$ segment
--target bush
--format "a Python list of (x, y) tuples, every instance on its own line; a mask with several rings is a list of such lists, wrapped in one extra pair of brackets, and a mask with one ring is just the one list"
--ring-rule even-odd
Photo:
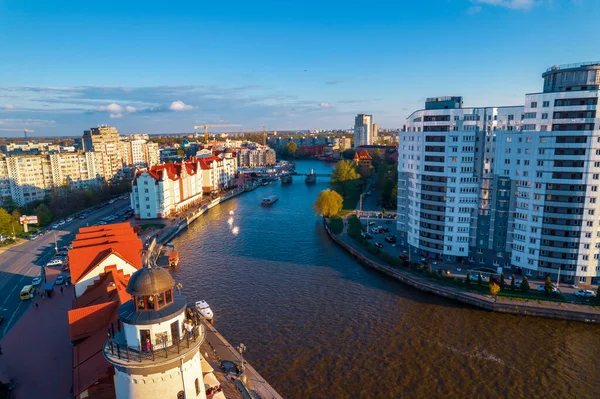
[(483, 277), (481, 272), (479, 272), (478, 275), (478, 285), (481, 286), (482, 286), (483, 282)]
[(521, 291), (525, 293), (529, 292), (530, 288), (527, 277), (525, 276), (521, 284)]
[(344, 222), (342, 218), (338, 217), (334, 217), (330, 218), (329, 223), (330, 231), (334, 234), (340, 234), (343, 232), (344, 226)]
[(549, 295), (553, 293), (553, 284), (552, 282), (549, 274), (547, 274), (546, 277), (544, 285), (544, 292)]
[(360, 221), (357, 217), (356, 215), (353, 215), (348, 218), (348, 233), (351, 237), (356, 239), (361, 238), (362, 226), (361, 222)]

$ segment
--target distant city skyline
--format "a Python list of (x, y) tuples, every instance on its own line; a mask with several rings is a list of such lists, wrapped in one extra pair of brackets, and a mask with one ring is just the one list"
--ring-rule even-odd
[(356, 114), (372, 114), (383, 128), (400, 128), (409, 114), (420, 107), (427, 96), (463, 95), (465, 106), (519, 105), (526, 93), (539, 91), (542, 71), (551, 65), (600, 59), (592, 48), (577, 43), (598, 41), (600, 34), (591, 23), (581, 23), (600, 10), (600, 3), (589, 0), (432, 0), (425, 2), (376, 2), (369, 5), (368, 17), (357, 23), (354, 3), (335, 0), (325, 3), (313, 1), (276, 5), (259, 2), (234, 4), (178, 2), (176, 7), (139, 1), (86, 3), (0, 0), (0, 77), (0, 136), (22, 137), (22, 131), (7, 132), (1, 129), (31, 129), (35, 136), (77, 136), (90, 127), (108, 123), (123, 133), (193, 132), (193, 125), (208, 123), (241, 124), (241, 130), (272, 130), (317, 129), (352, 129)]

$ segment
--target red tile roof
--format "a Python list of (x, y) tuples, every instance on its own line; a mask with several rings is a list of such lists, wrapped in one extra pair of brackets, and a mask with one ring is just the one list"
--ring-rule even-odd
[(362, 150), (364, 151), (356, 152), (355, 155), (354, 159), (362, 160), (366, 161), (368, 160), (372, 160), (372, 158), (366, 150)]
[(129, 223), (122, 223), (113, 225), (82, 228), (79, 231), (73, 244), (73, 249), (69, 250), (69, 259), (71, 276), (73, 283), (77, 283), (81, 278), (95, 267), (102, 261), (112, 254), (115, 254), (131, 265), (138, 269), (142, 267), (140, 251), (144, 248), (142, 242), (133, 231), (133, 229)]
[(106, 332), (107, 326), (118, 318), (118, 308), (120, 305), (120, 301), (114, 301), (70, 310), (68, 313), (71, 340), (74, 341), (81, 339), (87, 338), (94, 333), (101, 331)]
[[(100, 350), (87, 360), (79, 365), (74, 367), (73, 372), (73, 394), (77, 396), (100, 380), (104, 380), (114, 374), (114, 369), (105, 358), (101, 350)], [(106, 341), (106, 335), (104, 335), (102, 340)]]
[(105, 272), (101, 273), (91, 286), (87, 287), (86, 291), (80, 296), (73, 300), (73, 308), (79, 308), (96, 304), (118, 300), (122, 304), (132, 297), (126, 292), (126, 288), (130, 275), (125, 275), (122, 270), (118, 270), (115, 265), (105, 267)]

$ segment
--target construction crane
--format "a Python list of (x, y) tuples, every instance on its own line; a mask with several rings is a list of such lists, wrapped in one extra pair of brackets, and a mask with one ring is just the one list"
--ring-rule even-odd
[(265, 129), (265, 125), (261, 126), (263, 127), (263, 146), (266, 146), (266, 142), (267, 134)]
[[(213, 127), (217, 128), (230, 127), (238, 127), (242, 125), (238, 124), (205, 124), (198, 126), (194, 126), (194, 130), (198, 129), (203, 128), (204, 132), (204, 139), (207, 144), (208, 142), (208, 128), (213, 128)], [(196, 137), (198, 137), (198, 135), (196, 132)]]
[(34, 130), (22, 129), (0, 129), (0, 131), (9, 131), (18, 132), (23, 131), (25, 140), (28, 140), (27, 133), (31, 133), (35, 132)]

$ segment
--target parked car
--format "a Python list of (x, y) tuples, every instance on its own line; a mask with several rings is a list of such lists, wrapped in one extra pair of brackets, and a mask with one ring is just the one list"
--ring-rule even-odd
[(372, 221), (368, 223), (368, 226), (372, 226), (376, 223)]
[(514, 285), (517, 288), (521, 288), (522, 282), (523, 281), (519, 281), (515, 280)]
[(54, 259), (53, 259), (46, 264), (46, 267), (58, 266), (63, 264), (63, 260), (56, 258)]
[[(537, 286), (537, 291), (540, 292), (545, 292), (545, 284), (542, 284)], [(552, 293), (560, 293), (560, 291), (553, 283), (552, 288)]]
[(590, 290), (578, 290), (574, 292), (574, 294), (575, 296), (583, 298), (594, 298), (595, 296), (594, 292)]
[(388, 228), (383, 228), (383, 231), (386, 232), (390, 232), (390, 229)]
[(56, 280), (55, 283), (55, 285), (62, 285), (64, 283), (65, 279), (65, 277), (61, 275), (59, 275)]
[(39, 275), (35, 277), (32, 280), (31, 286), (32, 285), (39, 285), (42, 281), (42, 277)]
[(361, 232), (361, 236), (366, 239), (369, 239), (373, 237), (367, 232)]
[(74, 218), (72, 217), (70, 217), (66, 219), (66, 223), (68, 223), (74, 220)]
[(389, 237), (385, 237), (385, 241), (389, 243), (396, 243), (396, 237), (392, 236), (387, 236)]
[(376, 245), (374, 246), (377, 246), (379, 248), (383, 248), (383, 244), (382, 244), (378, 242), (374, 244)]
[[(471, 272), (470, 279), (472, 281), (478, 281), (479, 279), (479, 273), (477, 272), (473, 272), (472, 274)], [(482, 281), (485, 282), (487, 281), (487, 279), (486, 277), (482, 275)]]
[(372, 229), (371, 227), (371, 231), (373, 234), (377, 234), (379, 233), (379, 229), (375, 227), (373, 227)]

